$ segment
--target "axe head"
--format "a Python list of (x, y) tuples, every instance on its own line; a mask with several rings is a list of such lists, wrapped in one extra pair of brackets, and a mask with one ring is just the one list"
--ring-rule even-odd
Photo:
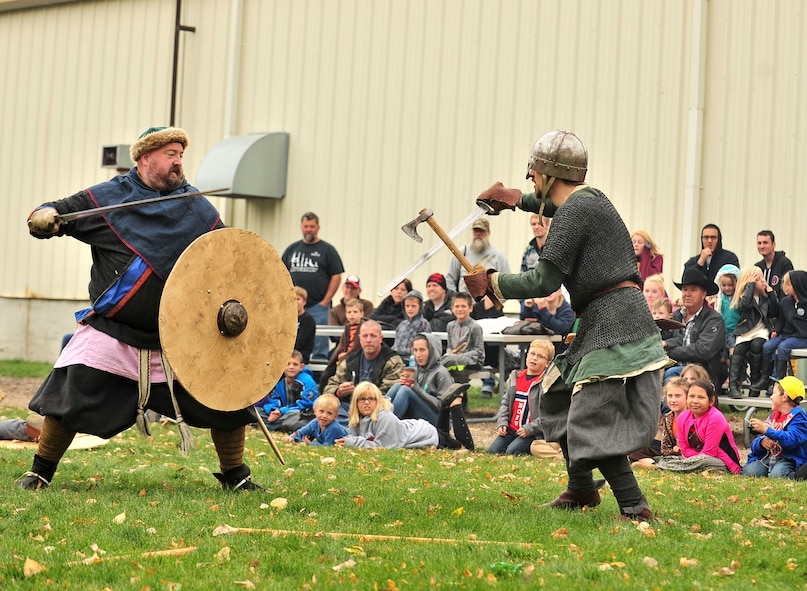
[(417, 226), (429, 218), (433, 216), (433, 211), (430, 209), (423, 209), (416, 218), (402, 226), (401, 228), (405, 234), (414, 240), (420, 243), (424, 239), (417, 233)]

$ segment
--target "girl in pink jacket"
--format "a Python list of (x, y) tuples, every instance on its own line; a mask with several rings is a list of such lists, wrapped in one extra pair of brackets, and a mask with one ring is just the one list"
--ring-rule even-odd
[(678, 421), (678, 443), (683, 456), (700, 463), (702, 468), (722, 468), (738, 474), (740, 470), (740, 456), (727, 420), (716, 406), (717, 395), (710, 381), (697, 380), (690, 385), (687, 397), (688, 409), (681, 414)]

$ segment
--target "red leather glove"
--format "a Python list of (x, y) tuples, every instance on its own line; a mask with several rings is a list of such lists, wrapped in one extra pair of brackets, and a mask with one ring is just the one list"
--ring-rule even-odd
[(474, 297), (475, 301), (481, 301), (487, 295), (493, 294), (489, 276), (492, 273), (496, 272), (495, 269), (486, 269), (480, 266), (476, 266), (463, 278), (470, 294)]
[(515, 210), (518, 203), (521, 197), (521, 191), (517, 189), (509, 189), (503, 186), (502, 182), (497, 182), (488, 189), (479, 195), (477, 199), (477, 204), (483, 204), (491, 209), (488, 215), (498, 215), (503, 209)]

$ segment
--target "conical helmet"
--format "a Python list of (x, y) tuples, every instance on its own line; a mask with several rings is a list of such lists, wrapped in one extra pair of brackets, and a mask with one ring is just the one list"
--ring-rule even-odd
[(585, 178), (587, 167), (587, 150), (580, 138), (573, 133), (562, 130), (553, 130), (542, 135), (535, 143), (528, 163), (527, 178), (530, 178), (529, 170), (533, 170), (539, 174), (571, 181), (582, 182)]

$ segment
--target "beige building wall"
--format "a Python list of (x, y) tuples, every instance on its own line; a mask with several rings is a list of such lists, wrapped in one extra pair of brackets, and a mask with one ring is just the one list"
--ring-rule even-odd
[[(291, 141), (286, 198), (275, 200), (215, 200), (227, 223), (259, 232), (279, 250), (300, 237), (299, 217), (312, 209), (322, 218), (321, 237), (337, 246), (348, 272), (361, 276), (364, 296), (379, 302), (378, 290), (436, 240), (424, 226), (422, 246), (406, 238), (398, 228), (427, 206), (447, 229), (470, 212), (476, 195), (495, 181), (530, 191), (523, 174), (532, 143), (542, 132), (559, 127), (576, 131), (590, 148), (589, 181), (611, 197), (630, 229), (647, 229), (665, 253), (669, 290), (680, 275), (683, 260), (695, 253), (701, 225), (713, 221), (722, 227), (726, 244), (747, 265), (757, 260), (755, 233), (770, 227), (797, 267), (804, 266), (805, 242), (796, 187), (804, 185), (805, 90), (805, 18), (801, 1), (701, 0), (673, 2), (638, 0), (523, 1), (452, 0), (182, 0), (181, 23), (196, 30), (181, 33), (176, 121), (192, 138), (184, 163), (191, 183), (207, 151), (225, 137), (256, 132), (288, 131)], [(0, 0), (0, 58), (5, 80), (0, 106), (4, 135), (0, 147), (0, 225), (0, 314), (23, 316), (24, 322), (1, 323), (0, 356), (52, 360), (54, 350), (42, 346), (43, 334), (57, 342), (73, 322), (64, 312), (65, 300), (84, 307), (90, 259), (87, 247), (70, 239), (32, 240), (23, 223), (33, 206), (105, 180), (115, 172), (100, 167), (102, 145), (131, 143), (147, 127), (169, 123), (175, 2), (166, 0), (110, 0), (54, 2)], [(531, 237), (528, 214), (518, 212), (491, 219), (492, 240), (518, 269), (522, 250)], [(444, 251), (411, 277), (420, 290), (431, 271), (446, 271), (450, 257)]]

